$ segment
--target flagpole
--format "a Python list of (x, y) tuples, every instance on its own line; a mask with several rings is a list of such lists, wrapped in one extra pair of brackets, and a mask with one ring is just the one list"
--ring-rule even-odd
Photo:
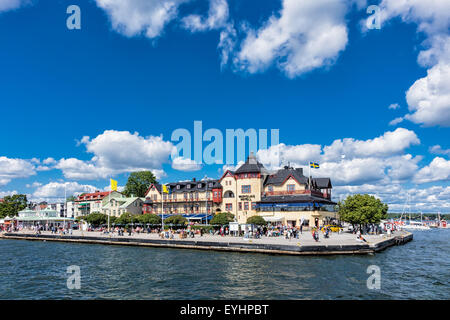
[(162, 220), (162, 231), (164, 231), (164, 215), (163, 202), (164, 192), (164, 188), (162, 184), (161, 189), (162, 190), (161, 197), (162, 197), (161, 200), (162, 208), (161, 206)]
[(111, 207), (110, 198), (112, 190), (111, 179), (110, 177), (110, 189), (111, 189), (108, 196), (108, 202), (109, 206), (108, 215), (108, 234), (110, 231), (110, 217)]
[(311, 160), (309, 163), (309, 178), (308, 176), (309, 187), (310, 193), (311, 191), (311, 169), (310, 171), (311, 167)]

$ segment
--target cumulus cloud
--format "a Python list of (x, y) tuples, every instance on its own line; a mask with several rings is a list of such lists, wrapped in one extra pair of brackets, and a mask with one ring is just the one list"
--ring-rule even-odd
[(178, 7), (182, 4), (190, 0), (96, 0), (97, 6), (104, 10), (107, 14), (111, 22), (112, 28), (116, 31), (128, 37), (143, 35), (149, 38), (156, 38), (162, 33), (166, 24), (176, 18), (178, 13)]
[[(389, 212), (403, 212), (404, 209), (411, 210), (411, 212), (435, 212), (450, 209), (450, 186), (434, 186), (426, 188), (408, 188), (398, 184), (381, 185), (377, 184), (365, 184), (357, 186), (337, 186), (333, 188), (335, 199), (342, 200), (351, 194), (360, 193), (367, 193), (380, 199), (389, 205)], [(405, 208), (408, 194), (411, 196), (409, 200), (409, 208)]]
[[(398, 127), (395, 131), (389, 131), (378, 137), (366, 140), (358, 140), (353, 138), (337, 139), (327, 146), (306, 144), (302, 145), (289, 145), (281, 144), (273, 146), (266, 150), (259, 150), (257, 154), (258, 159), (270, 169), (277, 169), (289, 163), (293, 166), (308, 168), (309, 161), (320, 161), (320, 169), (312, 172), (316, 176), (331, 177), (335, 185), (360, 185), (366, 183), (378, 182), (382, 183), (406, 181), (412, 177), (418, 169), (418, 163), (422, 157), (414, 157), (409, 154), (404, 154), (405, 150), (413, 145), (419, 144), (420, 140), (413, 131)], [(271, 166), (275, 152), (278, 152), (281, 162), (276, 166)]]
[(80, 179), (93, 180), (103, 178), (122, 173), (143, 170), (150, 170), (159, 178), (163, 176), (162, 164), (168, 161), (171, 154), (175, 148), (171, 142), (165, 141), (159, 136), (142, 137), (136, 132), (133, 134), (127, 131), (108, 130), (92, 139), (88, 138), (82, 139), (88, 152), (93, 154), (92, 160), (84, 161), (76, 158), (60, 159), (54, 168), (62, 170), (65, 177), (71, 179)]
[(172, 162), (172, 168), (181, 171), (197, 171), (201, 169), (202, 165), (194, 161), (194, 160), (181, 157), (176, 157)]
[(450, 64), (443, 63), (439, 63), (427, 71), (427, 76), (418, 80), (411, 86), (407, 92), (406, 97), (408, 104), (408, 109), (413, 113), (405, 115), (405, 118), (415, 123), (427, 126), (432, 126), (439, 125), (445, 127), (450, 126)]
[(0, 191), (0, 198), (3, 198), (7, 196), (10, 196), (18, 194), (19, 193), (15, 190), (11, 191)]
[(65, 194), (68, 197), (72, 195), (77, 195), (86, 192), (93, 192), (99, 189), (94, 186), (90, 185), (83, 185), (76, 182), (63, 182), (65, 183), (57, 182), (51, 182), (44, 185), (40, 184), (32, 195), (32, 198), (36, 199), (64, 199)]
[(246, 36), (236, 57), (236, 62), (240, 69), (253, 73), (263, 71), (275, 62), (282, 71), (289, 77), (294, 77), (316, 68), (332, 64), (337, 58), (340, 52), (345, 48), (348, 41), (348, 33), (345, 21), (345, 15), (348, 9), (348, 2), (339, 0), (316, 0), (310, 1), (282, 0), (282, 8), (278, 14), (272, 15), (262, 27), (258, 29), (246, 28)]
[(5, 185), (13, 179), (18, 178), (25, 178), (36, 174), (36, 170), (34, 165), (29, 161), (21, 159), (8, 158), (1, 155), (0, 160), (0, 185)]
[(414, 23), (418, 26), (417, 30), (426, 36), (426, 40), (423, 43), (424, 49), (419, 53), (418, 60), (419, 64), (425, 67), (431, 67), (427, 72), (427, 76), (415, 81), (406, 94), (408, 108), (411, 113), (406, 115), (405, 118), (415, 123), (427, 126), (441, 126), (446, 127), (450, 126), (450, 37), (448, 33), (450, 26), (450, 20), (447, 13), (450, 12), (450, 2), (445, 0), (432, 0), (428, 1), (414, 0), (383, 0), (380, 4), (382, 21), (388, 21), (399, 16), (405, 23)]
[(209, 0), (210, 5), (208, 15), (206, 18), (199, 15), (194, 15), (194, 14), (186, 16), (182, 20), (183, 27), (193, 32), (206, 31), (225, 27), (229, 16), (229, 11), (228, 4), (227, 0)]
[(414, 177), (414, 181), (417, 183), (423, 183), (441, 181), (446, 181), (450, 180), (450, 161), (445, 159), (441, 157), (435, 157), (429, 165), (422, 168), (418, 171)]

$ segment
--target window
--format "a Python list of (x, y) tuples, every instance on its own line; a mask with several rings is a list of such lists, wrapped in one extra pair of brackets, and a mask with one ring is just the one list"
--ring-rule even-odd
[(180, 189), (180, 185), (177, 185), (176, 188), (179, 189)]
[(196, 192), (195, 197), (198, 201), (199, 198), (199, 194), (200, 193)]
[(232, 211), (232, 203), (227, 203), (226, 206), (226, 211)]
[(290, 191), (295, 191), (295, 185), (293, 184), (289, 184), (291, 185), (287, 185), (287, 189), (288, 193)]
[(244, 193), (251, 193), (251, 186), (249, 185), (242, 185), (242, 187), (241, 192)]
[(214, 196), (216, 199), (218, 195), (217, 191), (214, 191)]
[(271, 186), (268, 186), (268, 190), (269, 192), (273, 192), (273, 186), (269, 185)]
[(191, 187), (191, 185), (189, 183), (187, 186), (187, 189), (190, 189)]
[(242, 210), (242, 202), (239, 202), (238, 205), (239, 210)]
[(252, 202), (251, 206), (252, 210), (256, 210), (257, 207), (256, 204), (257, 206), (256, 202)]
[(244, 210), (249, 210), (249, 203), (248, 202), (244, 202)]
[(212, 188), (213, 187), (213, 183), (209, 183), (209, 187)]

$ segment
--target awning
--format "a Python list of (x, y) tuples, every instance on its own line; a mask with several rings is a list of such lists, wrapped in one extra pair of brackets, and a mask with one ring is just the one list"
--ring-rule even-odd
[(282, 220), (282, 218), (276, 217), (263, 217), (264, 220), (268, 222), (281, 222)]

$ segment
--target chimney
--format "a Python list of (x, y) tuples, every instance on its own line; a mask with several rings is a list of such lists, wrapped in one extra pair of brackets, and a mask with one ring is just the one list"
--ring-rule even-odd
[(195, 182), (196, 182), (196, 178), (193, 178), (192, 181)]

